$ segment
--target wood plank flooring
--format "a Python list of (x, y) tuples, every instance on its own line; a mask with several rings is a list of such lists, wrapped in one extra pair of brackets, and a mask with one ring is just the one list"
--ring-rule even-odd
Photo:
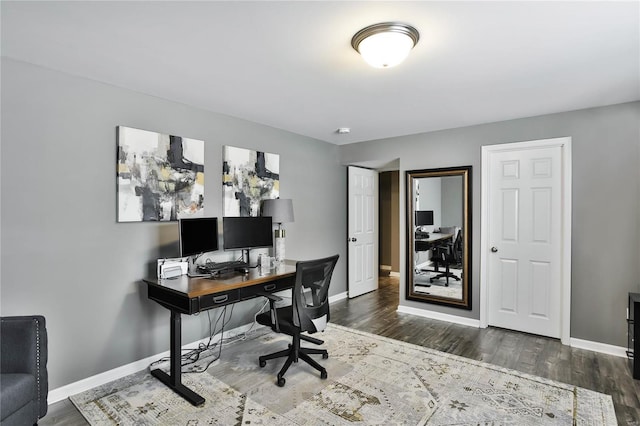
[[(336, 302), (331, 307), (331, 322), (395, 339), (478, 360), (555, 380), (612, 395), (619, 425), (640, 425), (640, 380), (633, 380), (629, 363), (626, 359), (568, 347), (561, 344), (559, 340), (490, 327), (485, 329), (480, 329), (423, 318), (397, 312), (398, 298), (398, 278), (387, 277), (380, 280), (380, 289), (353, 299)], [(49, 406), (49, 413), (38, 423), (42, 425), (88, 425), (68, 399)]]

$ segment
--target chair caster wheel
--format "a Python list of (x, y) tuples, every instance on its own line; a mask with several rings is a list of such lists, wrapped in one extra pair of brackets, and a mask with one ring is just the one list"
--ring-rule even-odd
[(327, 359), (328, 357), (328, 353), (323, 353), (322, 356), (323, 359)]
[(280, 387), (284, 387), (285, 383), (286, 383), (285, 378), (281, 377), (279, 377), (277, 381), (277, 385)]
[(262, 360), (259, 360), (259, 366), (262, 368), (266, 366), (266, 361)]
[(328, 375), (327, 376), (327, 372), (328, 371), (325, 370), (321, 371), (321, 376), (320, 374), (321, 379), (327, 379)]

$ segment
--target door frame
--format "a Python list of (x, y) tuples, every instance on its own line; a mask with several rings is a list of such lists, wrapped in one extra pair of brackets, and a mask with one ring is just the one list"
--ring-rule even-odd
[(485, 329), (488, 325), (488, 266), (490, 244), (488, 232), (489, 226), (488, 208), (489, 204), (489, 193), (488, 189), (489, 173), (488, 167), (490, 155), (499, 152), (525, 150), (539, 148), (561, 147), (562, 188), (561, 203), (561, 275), (561, 342), (565, 345), (570, 345), (571, 294), (571, 230), (572, 170), (571, 137), (556, 138), (482, 146), (481, 175), (481, 225), (480, 268), (480, 327)]
[[(386, 159), (381, 159), (365, 161), (356, 161), (343, 163), (346, 169), (347, 185), (348, 186), (348, 167), (353, 166), (376, 171), (378, 174), (384, 171), (398, 171), (399, 199), (398, 224), (400, 231), (404, 227), (402, 208), (404, 202), (403, 197), (403, 193), (400, 189), (402, 184), (402, 173), (400, 170), (400, 158), (388, 158)], [(404, 283), (402, 282), (404, 275), (404, 264), (402, 261), (404, 243), (402, 231), (399, 233), (398, 250), (400, 258), (400, 287), (402, 290)], [(347, 288), (345, 293), (349, 298), (349, 241), (346, 245), (347, 260), (346, 277)], [(347, 212), (346, 216), (347, 226), (346, 224), (347, 237), (349, 237), (348, 232), (349, 222), (348, 195), (348, 187), (347, 189)], [(374, 266), (379, 269), (379, 237), (374, 243), (375, 249), (378, 253), (378, 264)], [(379, 202), (379, 185), (376, 196)], [(379, 222), (378, 224), (378, 233), (379, 231)]]

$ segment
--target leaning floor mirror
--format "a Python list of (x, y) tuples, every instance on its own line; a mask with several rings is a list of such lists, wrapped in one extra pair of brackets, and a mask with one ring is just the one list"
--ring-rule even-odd
[(406, 171), (407, 255), (406, 299), (432, 303), (467, 309), (471, 309), (470, 267), (471, 263), (471, 166)]

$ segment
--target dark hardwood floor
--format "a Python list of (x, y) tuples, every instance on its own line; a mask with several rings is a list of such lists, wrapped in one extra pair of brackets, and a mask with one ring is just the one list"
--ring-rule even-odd
[[(640, 380), (633, 380), (628, 359), (563, 346), (558, 340), (496, 328), (481, 329), (413, 316), (397, 312), (398, 298), (398, 279), (386, 277), (380, 279), (380, 289), (353, 299), (336, 302), (331, 307), (331, 322), (376, 334), (508, 368), (612, 395), (619, 425), (640, 425)], [(65, 400), (49, 406), (49, 413), (41, 420), (40, 425), (86, 425), (87, 423), (69, 401)]]

